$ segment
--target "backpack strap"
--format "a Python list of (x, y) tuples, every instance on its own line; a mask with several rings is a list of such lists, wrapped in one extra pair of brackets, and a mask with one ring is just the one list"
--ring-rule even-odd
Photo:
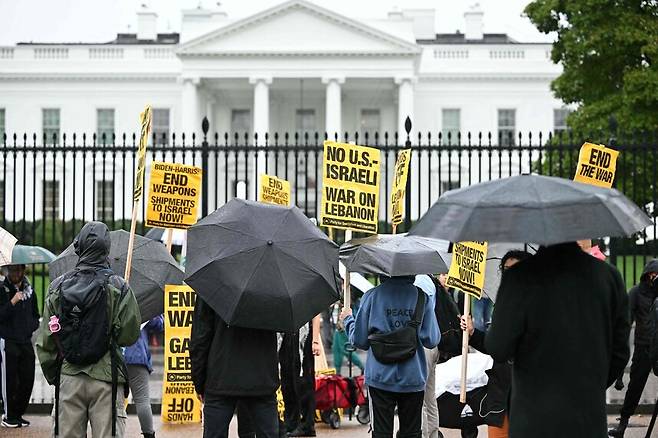
[(423, 321), (424, 313), (425, 301), (426, 303), (425, 293), (422, 289), (417, 286), (415, 286), (418, 292), (418, 296), (414, 312), (412, 316), (412, 319), (409, 324), (413, 327), (417, 328), (421, 326)]

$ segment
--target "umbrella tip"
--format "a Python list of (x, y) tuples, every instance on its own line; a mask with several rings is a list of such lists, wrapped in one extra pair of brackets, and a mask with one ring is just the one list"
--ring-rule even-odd
[(272, 240), (268, 240), (267, 243), (267, 245), (271, 245), (269, 246), (273, 245), (273, 241)]

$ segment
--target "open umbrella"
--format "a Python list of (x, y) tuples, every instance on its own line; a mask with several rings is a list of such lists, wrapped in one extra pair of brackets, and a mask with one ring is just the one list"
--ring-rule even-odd
[[(130, 280), (129, 284), (135, 295), (140, 308), (142, 323), (164, 312), (164, 288), (166, 284), (178, 285), (183, 282), (184, 273), (178, 266), (175, 260), (161, 243), (136, 234), (135, 238)], [(121, 276), (125, 271), (129, 233), (123, 230), (110, 231), (111, 247), (109, 256), (110, 266), (114, 272)], [(49, 265), (50, 276), (51, 280), (75, 268), (78, 258), (72, 245), (70, 245), (53, 261)]]
[(15, 245), (13, 249), (10, 264), (31, 264), (48, 263), (56, 258), (55, 254), (44, 248), (39, 246)]
[(0, 227), (0, 266), (11, 264), (12, 253), (15, 243), (16, 245), (17, 240), (14, 236), (4, 229)]
[(285, 207), (237, 199), (233, 199), (223, 206), (188, 229), (187, 283), (216, 311), (227, 324), (243, 327), (279, 331), (295, 331), (340, 298), (337, 288), (338, 276), (338, 247), (310, 222), (297, 207)]
[(381, 234), (358, 239), (352, 239), (341, 246), (340, 253), (341, 260), (349, 271), (371, 273), (390, 277), (434, 273), (444, 273), (448, 271), (447, 260), (449, 256), (447, 254), (448, 242), (436, 239), (402, 234), (391, 235), (387, 234)]
[(452, 241), (531, 242), (547, 245), (608, 236), (626, 236), (646, 228), (651, 222), (648, 216), (636, 205), (617, 190), (597, 187), (560, 178), (535, 175), (522, 175), (487, 182), (451, 191), (444, 194), (416, 224), (408, 234), (413, 235), (446, 239)]

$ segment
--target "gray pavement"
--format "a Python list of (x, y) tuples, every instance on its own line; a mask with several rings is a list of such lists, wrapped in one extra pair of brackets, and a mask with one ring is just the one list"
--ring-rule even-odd
[[(50, 436), (50, 416), (27, 416), (32, 423), (29, 428), (17, 429), (8, 429), (0, 428), (0, 437), (25, 438), (46, 438)], [(334, 430), (323, 424), (318, 424), (316, 431), (318, 437), (349, 438), (365, 438), (370, 437), (367, 426), (360, 425), (356, 420), (349, 421), (344, 417), (340, 429)], [(202, 438), (202, 428), (201, 424), (187, 425), (162, 425), (157, 416), (156, 421), (156, 433), (158, 438), (173, 438), (183, 436), (187, 438)], [(636, 416), (631, 419), (632, 427), (627, 430), (625, 438), (644, 438), (649, 418), (645, 416)], [(141, 438), (137, 417), (129, 416), (126, 438)], [(445, 438), (460, 438), (460, 431), (441, 429)], [(230, 437), (237, 437), (237, 423), (235, 418), (231, 424)], [(480, 427), (478, 438), (487, 438), (487, 433), (485, 427)], [(609, 417), (609, 423), (614, 421), (614, 417)], [(658, 436), (657, 431), (654, 436)]]

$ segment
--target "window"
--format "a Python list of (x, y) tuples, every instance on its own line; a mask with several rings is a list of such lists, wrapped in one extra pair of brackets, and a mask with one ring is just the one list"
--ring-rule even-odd
[(251, 115), (251, 111), (247, 109), (233, 109), (231, 113), (231, 133), (237, 133), (241, 140), (246, 132), (251, 137), (251, 124), (252, 120)]
[(49, 143), (53, 141), (54, 137), (57, 144), (59, 139), (60, 133), (60, 109), (42, 109), (42, 129), (43, 133), (46, 137), (46, 142)]
[(111, 144), (114, 132), (115, 117), (115, 113), (114, 109), (97, 109), (97, 144), (103, 144), (103, 135), (105, 135), (105, 141), (107, 144)]
[(114, 185), (112, 180), (106, 180), (104, 181), (96, 181), (95, 208), (95, 216), (96, 220), (105, 221), (113, 219), (114, 205)]
[(313, 109), (296, 109), (296, 118), (295, 131), (302, 136), (306, 133), (313, 134), (317, 129), (316, 125), (315, 110)]
[(55, 180), (43, 180), (44, 212), (44, 219), (52, 218), (53, 216), (58, 217), (59, 215), (59, 181)]
[(0, 108), (0, 142), (4, 142), (4, 134), (6, 133), (5, 122), (5, 109), (1, 108)]
[(567, 118), (571, 111), (566, 108), (562, 108), (558, 109), (554, 109), (553, 113), (554, 117), (554, 133), (556, 134), (567, 130)]
[(498, 109), (498, 134), (501, 147), (502, 146), (513, 146), (515, 143), (515, 119), (516, 109)]
[(381, 128), (380, 124), (381, 122), (380, 113), (380, 109), (362, 109), (361, 111), (360, 124), (360, 139), (364, 139), (367, 132), (369, 141), (374, 143), (374, 139), (375, 133), (379, 132)]
[(170, 110), (165, 108), (166, 109), (153, 109), (152, 118), (152, 135), (155, 135), (156, 143), (161, 144), (168, 144), (170, 135)]
[(458, 144), (458, 135), (460, 131), (460, 109), (442, 109), (442, 143), (447, 145), (449, 141), (451, 144)]
[(440, 195), (444, 194), (446, 192), (454, 189), (459, 188), (459, 182), (457, 178), (453, 179), (455, 180), (444, 180), (440, 182)]

